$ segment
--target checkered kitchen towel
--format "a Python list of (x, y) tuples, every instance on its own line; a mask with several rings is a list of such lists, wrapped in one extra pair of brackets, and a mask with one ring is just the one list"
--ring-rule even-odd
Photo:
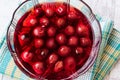
[[(118, 30), (113, 29), (113, 23), (112, 21), (108, 19), (104, 19), (96, 15), (97, 18), (100, 23), (102, 31), (102, 42), (99, 53), (98, 58), (97, 58), (95, 63), (94, 64), (86, 73), (82, 75), (78, 78), (75, 80), (103, 80), (103, 79), (107, 73), (109, 73), (113, 65), (116, 63), (120, 56), (120, 32), (116, 31)], [(2, 34), (4, 35), (0, 36), (0, 73), (5, 74), (17, 79), (22, 80), (30, 80), (30, 78), (25, 75), (25, 74), (21, 72), (15, 64), (13, 60), (7, 47), (6, 40), (6, 35)], [(6, 29), (4, 30), (8, 31), (6, 30), (7, 28), (9, 26), (3, 26), (6, 27)]]

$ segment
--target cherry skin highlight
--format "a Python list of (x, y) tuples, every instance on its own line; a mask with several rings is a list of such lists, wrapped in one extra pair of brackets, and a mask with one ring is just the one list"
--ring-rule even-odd
[(36, 8), (34, 9), (33, 9), (31, 14), (37, 17), (38, 16), (42, 16), (43, 14), (43, 10), (40, 8)]
[(53, 64), (58, 60), (58, 56), (54, 53), (53, 53), (49, 56), (48, 61), (49, 64)]
[(36, 25), (37, 23), (37, 19), (33, 16), (29, 16), (24, 20), (23, 25), (23, 26), (27, 27), (31, 27)]
[(51, 17), (54, 15), (54, 10), (52, 8), (49, 8), (45, 9), (45, 12), (46, 16)]
[(65, 34), (68, 35), (73, 35), (75, 31), (74, 30), (73, 26), (68, 25), (65, 29)]
[(58, 51), (59, 55), (65, 57), (63, 56), (68, 56), (66, 55), (70, 54), (70, 48), (67, 46), (61, 46)]
[(61, 5), (56, 8), (56, 12), (57, 14), (62, 16), (63, 15), (66, 13), (66, 6), (62, 5)]
[(69, 45), (74, 46), (76, 46), (78, 43), (78, 38), (75, 36), (73, 36), (69, 38)]
[(64, 44), (66, 42), (66, 38), (64, 34), (61, 33), (56, 36), (56, 40), (58, 43), (59, 44)]
[(40, 26), (37, 26), (33, 31), (33, 35), (36, 37), (41, 37), (45, 35), (45, 29)]
[(40, 48), (44, 45), (44, 41), (41, 39), (36, 39), (35, 38), (34, 43), (35, 48)]
[(33, 53), (32, 53), (28, 51), (24, 51), (23, 53), (22, 51), (21, 58), (26, 62), (27, 62), (31, 61), (33, 57)]
[(43, 62), (37, 62), (32, 65), (34, 70), (37, 74), (42, 75), (44, 71), (44, 66)]
[(55, 72), (59, 72), (64, 68), (63, 63), (63, 61), (59, 61), (55, 64), (54, 71)]
[(40, 18), (39, 22), (40, 24), (46, 26), (44, 27), (48, 26), (49, 22), (48, 18), (44, 17)]

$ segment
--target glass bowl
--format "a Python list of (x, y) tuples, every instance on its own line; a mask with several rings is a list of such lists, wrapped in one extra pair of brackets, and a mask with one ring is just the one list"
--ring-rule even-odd
[[(85, 15), (89, 22), (91, 26), (93, 38), (93, 43), (91, 52), (88, 59), (87, 60), (83, 66), (76, 72), (72, 75), (64, 79), (64, 80), (67, 79), (73, 79), (78, 77), (87, 71), (88, 71), (88, 69), (92, 66), (96, 59), (98, 55), (99, 50), (101, 42), (101, 29), (99, 23), (96, 18), (89, 6), (84, 2), (80, 0), (70, 0), (69, 4), (70, 2), (70, 6), (71, 5), (79, 10)], [(14, 35), (17, 23), (24, 14), (32, 8), (34, 7), (34, 3), (33, 5), (32, 0), (28, 0), (24, 2), (14, 11), (13, 16), (11, 22), (7, 31), (7, 44), (13, 58), (15, 62), (19, 69), (23, 72), (28, 76), (35, 79), (44, 79), (44, 77), (36, 75), (28, 70), (22, 63), (22, 62), (19, 58), (16, 52), (14, 44)], [(37, 4), (38, 3), (41, 3), (39, 4), (46, 2), (63, 2), (68, 3), (69, 0), (38, 0)]]

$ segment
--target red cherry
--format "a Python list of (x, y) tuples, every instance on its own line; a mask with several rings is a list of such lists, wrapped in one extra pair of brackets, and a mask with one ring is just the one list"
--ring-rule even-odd
[(48, 48), (54, 48), (56, 44), (55, 45), (55, 41), (54, 38), (51, 38), (47, 40), (46, 45)]
[(65, 5), (59, 5), (56, 9), (56, 13), (61, 16), (65, 14), (66, 14), (66, 12), (67, 10)]
[(23, 26), (28, 27), (35, 26), (37, 23), (37, 19), (33, 16), (28, 16), (23, 22)]
[(18, 38), (20, 46), (22, 46), (26, 45), (29, 41), (29, 39), (28, 34), (26, 34), (20, 33), (18, 36)]
[(49, 49), (36, 49), (35, 52), (35, 54), (37, 54), (38, 59), (41, 60), (45, 59), (47, 56), (49, 51), (47, 50)]
[(32, 65), (33, 67), (33, 69), (37, 74), (42, 75), (43, 74), (45, 69), (44, 66), (43, 62), (37, 62)]
[(69, 35), (73, 35), (75, 31), (74, 30), (73, 26), (68, 25), (65, 29), (65, 34)]
[(72, 46), (76, 46), (78, 43), (78, 38), (75, 36), (73, 36), (69, 38), (69, 43), (68, 44)]
[(27, 51), (22, 52), (21, 57), (23, 61), (27, 62), (31, 61), (33, 57), (33, 53), (30, 52), (26, 50)]
[(52, 27), (52, 26), (48, 28), (47, 33), (49, 37), (51, 37), (55, 36), (56, 31), (55, 27)]
[(42, 16), (43, 14), (43, 10), (40, 8), (36, 8), (32, 10), (32, 15), (37, 16)]
[(58, 56), (54, 53), (52, 53), (48, 58), (48, 62), (49, 64), (53, 64), (58, 60)]
[(56, 40), (58, 43), (59, 44), (64, 44), (66, 42), (66, 38), (64, 34), (61, 33), (56, 36)]
[(63, 63), (63, 61), (60, 61), (56, 62), (54, 69), (54, 72), (59, 72), (64, 68)]
[(44, 41), (41, 39), (36, 39), (35, 38), (34, 43), (35, 48), (40, 48), (44, 45)]
[(89, 35), (89, 31), (87, 27), (86, 26), (82, 24), (78, 24), (77, 28), (76, 26), (76, 31), (79, 35), (80, 36), (88, 36)]
[(48, 54), (49, 50), (45, 48), (43, 49), (41, 49), (41, 55), (43, 56)]
[(37, 56), (41, 56), (41, 58), (42, 60), (46, 58), (48, 54), (49, 50), (48, 52), (48, 49), (42, 49), (40, 54)]
[(54, 15), (54, 10), (51, 8), (46, 8), (45, 10), (46, 16), (50, 17)]
[(88, 38), (80, 38), (80, 44), (82, 47), (86, 47), (90, 46), (91, 42), (92, 41)]
[(70, 48), (67, 46), (61, 46), (58, 51), (59, 55), (65, 57), (63, 56), (68, 56), (66, 55), (70, 54)]
[(83, 48), (81, 47), (77, 47), (75, 51), (76, 51), (76, 54), (82, 54), (83, 52)]
[(36, 27), (33, 31), (33, 35), (36, 37), (41, 37), (45, 35), (45, 29), (40, 26)]
[(40, 54), (44, 59), (46, 57), (49, 51), (47, 50), (49, 49), (42, 49)]
[(74, 71), (76, 68), (76, 62), (74, 58), (75, 57), (70, 56), (68, 57), (64, 60), (65, 68), (65, 70), (70, 71)]
[(56, 21), (56, 25), (60, 28), (65, 25), (65, 21), (66, 22), (64, 18), (58, 18)]
[(48, 26), (49, 22), (48, 18), (44, 17), (42, 17), (42, 19), (41, 17), (39, 21), (40, 25), (43, 25), (44, 27)]
[(78, 17), (75, 11), (70, 11), (67, 16), (69, 20), (74, 20), (78, 19)]

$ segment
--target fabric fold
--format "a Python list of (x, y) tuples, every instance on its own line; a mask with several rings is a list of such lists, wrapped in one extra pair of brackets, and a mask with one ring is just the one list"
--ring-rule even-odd
[(120, 32), (115, 29), (113, 29), (111, 33), (106, 46), (102, 54), (102, 58), (100, 59), (99, 66), (93, 79), (91, 80), (103, 80), (107, 73), (108, 74), (109, 73), (113, 66), (118, 60), (120, 57)]

